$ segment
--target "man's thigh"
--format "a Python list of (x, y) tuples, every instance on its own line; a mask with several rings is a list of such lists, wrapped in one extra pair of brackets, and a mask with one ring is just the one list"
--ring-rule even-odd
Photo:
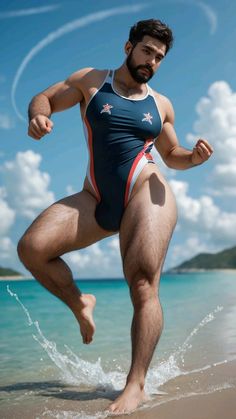
[(120, 231), (120, 244), (123, 263), (124, 274), (129, 284), (135, 278), (139, 279), (140, 275), (151, 281), (158, 279), (165, 257), (168, 246), (170, 240), (176, 223), (177, 215), (175, 199), (169, 186), (162, 176), (157, 172), (151, 173), (149, 178), (144, 182), (130, 200), (123, 216)]
[(95, 210), (97, 203), (96, 199), (87, 191), (83, 191), (62, 199), (52, 205), (40, 214), (31, 225), (26, 232), (24, 236), (24, 240), (29, 241), (31, 246), (40, 253), (44, 253), (48, 257), (53, 258), (61, 255), (67, 252), (83, 248), (113, 234), (101, 228), (96, 221), (95, 216)]

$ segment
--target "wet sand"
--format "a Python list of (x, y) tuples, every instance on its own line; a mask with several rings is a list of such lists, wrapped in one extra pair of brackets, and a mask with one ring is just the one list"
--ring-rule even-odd
[[(171, 401), (145, 412), (137, 412), (129, 416), (129, 418), (142, 419), (215, 419), (235, 419), (236, 405), (236, 389), (219, 390), (212, 394), (204, 395), (198, 396), (200, 395), (192, 396), (187, 398), (174, 401)], [(121, 415), (120, 418), (127, 418), (127, 416)]]
[[(212, 366), (207, 370), (177, 377), (159, 388), (163, 394), (153, 396), (149, 402), (129, 415), (130, 419), (235, 419), (236, 405), (236, 361), (229, 361), (220, 365)], [(26, 383), (19, 385), (18, 394), (18, 404), (15, 399), (13, 404), (9, 403), (0, 409), (0, 419), (15, 419), (56, 418), (74, 419), (109, 418), (115, 416), (109, 414), (106, 410), (111, 402), (116, 398), (119, 392), (90, 391), (73, 386), (64, 386), (57, 382), (47, 382), (43, 383)], [(24, 403), (24, 394), (35, 390), (38, 394), (38, 402), (31, 403)], [(126, 419), (127, 415), (118, 415), (122, 419)]]

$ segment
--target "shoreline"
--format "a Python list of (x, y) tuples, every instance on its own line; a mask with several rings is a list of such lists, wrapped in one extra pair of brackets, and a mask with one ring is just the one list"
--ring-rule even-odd
[(12, 280), (32, 280), (35, 278), (31, 277), (17, 276), (0, 276), (0, 281), (3, 280), (3, 281), (7, 280), (11, 281)]
[(212, 273), (216, 272), (231, 273), (236, 273), (236, 269), (222, 268), (207, 269), (203, 268), (201, 269), (197, 269), (191, 268), (193, 269), (189, 269), (173, 270), (172, 272), (172, 270), (164, 272), (163, 273), (168, 275), (173, 274), (180, 274), (197, 273)]
[[(236, 269), (184, 269), (186, 270), (171, 271), (167, 271), (162, 273), (162, 275), (167, 275), (165, 276), (171, 275), (175, 275), (201, 273), (213, 273), (217, 272), (228, 273), (236, 273)], [(27, 281), (34, 280), (34, 278), (32, 277), (18, 276), (11, 275), (13, 276), (0, 276), (0, 281)], [(122, 280), (125, 278), (118, 278), (114, 277), (114, 278), (113, 278), (108, 277), (104, 278), (74, 278), (74, 280), (87, 281), (112, 280)]]
[[(207, 394), (197, 395), (192, 395), (178, 399), (169, 401), (146, 411), (144, 410), (137, 411), (130, 415), (130, 418), (137, 419), (183, 419), (183, 411), (184, 413), (184, 417), (191, 419), (223, 419), (234, 419), (236, 406), (235, 392), (235, 388), (229, 388), (227, 389), (220, 390)], [(120, 419), (124, 419), (127, 417), (121, 414)]]

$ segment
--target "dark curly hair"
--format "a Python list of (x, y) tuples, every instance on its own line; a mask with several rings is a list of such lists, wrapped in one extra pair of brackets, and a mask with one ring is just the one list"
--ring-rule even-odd
[(171, 47), (172, 47), (174, 38), (173, 37), (171, 29), (164, 23), (159, 20), (153, 19), (139, 21), (131, 27), (129, 35), (129, 41), (135, 46), (139, 42), (141, 42), (144, 36), (147, 35), (157, 39), (166, 45), (166, 54)]

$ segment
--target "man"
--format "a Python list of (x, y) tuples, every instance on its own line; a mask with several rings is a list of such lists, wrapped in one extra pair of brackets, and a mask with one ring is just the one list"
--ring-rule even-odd
[(83, 248), (119, 231), (120, 245), (124, 274), (129, 286), (134, 312), (131, 330), (132, 342), (132, 362), (123, 393), (110, 405), (110, 410), (115, 413), (128, 412), (136, 408), (145, 398), (144, 388), (145, 376), (163, 327), (162, 310), (158, 296), (159, 280), (167, 249), (176, 221), (176, 204), (170, 188), (154, 163), (150, 151), (155, 140), (155, 146), (167, 166), (176, 169), (186, 169), (205, 162), (211, 155), (213, 150), (206, 140), (199, 139), (192, 151), (180, 146), (174, 130), (174, 111), (169, 100), (149, 87), (147, 83), (157, 70), (173, 42), (171, 30), (159, 20), (151, 19), (139, 22), (131, 28), (129, 40), (125, 45), (126, 61), (114, 71), (85, 68), (71, 75), (67, 80), (55, 84), (33, 98), (29, 107), (29, 135), (38, 141), (52, 130), (53, 124), (50, 118), (52, 113), (64, 110), (79, 103), (89, 150), (89, 166), (82, 191), (57, 202), (44, 211), (32, 224), (19, 242), (18, 250), (20, 259), (38, 281), (65, 303), (71, 309), (79, 323), (83, 342), (87, 344), (91, 342), (95, 329), (92, 315), (96, 300), (93, 295), (82, 294), (74, 283), (70, 269), (60, 257), (67, 252)]

